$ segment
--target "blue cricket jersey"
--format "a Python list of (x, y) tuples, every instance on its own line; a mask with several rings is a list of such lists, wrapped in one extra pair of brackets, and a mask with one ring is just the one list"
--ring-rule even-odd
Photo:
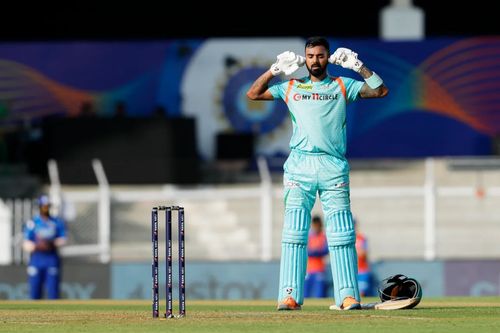
[[(57, 238), (66, 238), (66, 229), (62, 220), (54, 217), (50, 217), (46, 220), (39, 215), (27, 222), (24, 232), (24, 239), (36, 242), (39, 240), (53, 241)], [(59, 261), (57, 251), (55, 248), (54, 251), (47, 252), (37, 251), (35, 250), (31, 255), (30, 264), (36, 266), (40, 265), (44, 266), (47, 265), (49, 266)]]

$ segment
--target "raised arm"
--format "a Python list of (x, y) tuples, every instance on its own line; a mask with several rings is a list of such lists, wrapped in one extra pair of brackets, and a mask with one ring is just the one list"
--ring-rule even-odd
[(272, 70), (268, 70), (264, 73), (255, 81), (247, 92), (248, 98), (252, 100), (273, 100), (274, 98), (268, 89), (269, 82), (273, 79), (274, 76), (271, 71)]
[(389, 90), (382, 82), (379, 86), (375, 88), (371, 88), (366, 81), (373, 77), (374, 73), (370, 69), (363, 65), (360, 70), (359, 74), (365, 79), (365, 82), (361, 89), (359, 94), (361, 98), (379, 98), (384, 97), (388, 94)]
[(333, 64), (339, 65), (345, 68), (353, 70), (361, 75), (365, 81), (365, 83), (362, 87), (359, 94), (361, 98), (379, 98), (384, 97), (388, 94), (389, 90), (384, 84), (382, 79), (375, 73), (363, 64), (363, 62), (358, 59), (358, 54), (347, 48), (339, 48), (329, 57), (329, 62)]
[(269, 83), (274, 77), (283, 73), (286, 75), (290, 75), (305, 63), (305, 58), (290, 51), (286, 51), (277, 56), (277, 61), (263, 74), (253, 83), (247, 93), (248, 98), (252, 100), (273, 100), (274, 98), (268, 88)]

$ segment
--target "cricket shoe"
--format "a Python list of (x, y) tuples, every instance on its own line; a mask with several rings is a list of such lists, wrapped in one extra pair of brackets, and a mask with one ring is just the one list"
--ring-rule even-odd
[(284, 300), (279, 303), (277, 307), (277, 310), (281, 311), (282, 310), (301, 310), (301, 305), (296, 302), (291, 296), (287, 296)]
[(330, 310), (357, 310), (361, 309), (361, 304), (355, 298), (351, 297), (346, 297), (343, 302), (340, 308), (334, 304), (329, 307)]

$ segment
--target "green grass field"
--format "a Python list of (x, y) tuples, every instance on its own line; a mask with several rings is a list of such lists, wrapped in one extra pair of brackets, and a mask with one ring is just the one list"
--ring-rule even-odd
[[(416, 309), (408, 310), (385, 311), (381, 310), (339, 311), (328, 310), (329, 300), (307, 300), (302, 311), (278, 312), (273, 301), (187, 301), (187, 317), (179, 319), (151, 319), (151, 303), (147, 301), (94, 301), (0, 301), (0, 332), (48, 332), (52, 333), (63, 332), (67, 333), (88, 332), (149, 332), (194, 332), (198, 333), (213, 332), (219, 333), (232, 332), (310, 332), (314, 333), (327, 332), (370, 332), (450, 332), (454, 333), (471, 332), (500, 332), (500, 297), (490, 297), (466, 298), (423, 299)], [(375, 299), (367, 299), (363, 302), (375, 301)]]

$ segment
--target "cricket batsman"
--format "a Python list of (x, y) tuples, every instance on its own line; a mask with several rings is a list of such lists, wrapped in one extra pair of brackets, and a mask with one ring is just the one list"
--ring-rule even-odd
[[(347, 48), (339, 48), (331, 55), (328, 41), (322, 37), (310, 37), (305, 44), (305, 58), (288, 50), (278, 55), (275, 63), (253, 83), (246, 95), (252, 100), (272, 100), (280, 98), (287, 104), (290, 113), (293, 129), (290, 145), (291, 151), (284, 165), (284, 187), (285, 213), (282, 234), (282, 248), (279, 283), (278, 310), (300, 310), (304, 300), (303, 290), (306, 271), (308, 233), (311, 222), (311, 212), (318, 192), (321, 201), (325, 218), (326, 233), (330, 255), (335, 301), (338, 308), (344, 310), (361, 309), (357, 277), (357, 256), (355, 246), (356, 239), (350, 205), (349, 166), (345, 156), (346, 150), (346, 106), (360, 98), (379, 98), (387, 95), (388, 89), (379, 75), (372, 71), (359, 59), (357, 53)], [(334, 77), (329, 75), (327, 71), (328, 62), (352, 70), (361, 76), (362, 81), (346, 77)], [(282, 74), (290, 75), (305, 64), (310, 75), (298, 79), (294, 78), (269, 86), (269, 82), (275, 77)]]

